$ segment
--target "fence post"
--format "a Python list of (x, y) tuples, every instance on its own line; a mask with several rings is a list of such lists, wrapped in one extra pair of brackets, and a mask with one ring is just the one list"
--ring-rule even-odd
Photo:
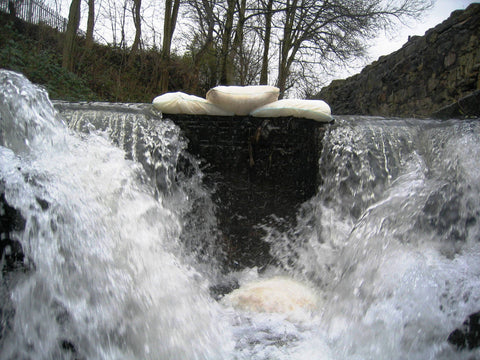
[[(67, 22), (69, 21), (49, 7), (44, 4), (40, 3), (35, 0), (23, 0), (16, 3), (15, 11), (18, 18), (30, 23), (38, 23), (43, 22), (52, 27), (57, 29), (62, 32), (66, 32)], [(0, 0), (0, 11), (11, 12), (9, 8), (9, 0)]]

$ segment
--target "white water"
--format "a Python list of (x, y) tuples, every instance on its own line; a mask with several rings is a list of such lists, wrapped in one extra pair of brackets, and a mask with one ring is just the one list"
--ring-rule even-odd
[(212, 244), (217, 242), (212, 208), (197, 168), (193, 177), (174, 174), (176, 162), (186, 145), (169, 121), (137, 122), (142, 134), (155, 142), (156, 160), (150, 160), (151, 168), (136, 162), (143, 155), (128, 154), (111, 144), (110, 133), (90, 125), (88, 134), (68, 130), (54, 110), (45, 92), (29, 84), (26, 78), (0, 70), (0, 187), (9, 205), (20, 211), (25, 220), (25, 229), (14, 234), (22, 246), (31, 270), (2, 272), (0, 298), (0, 359), (460, 359), (480, 358), (480, 351), (456, 351), (445, 339), (471, 313), (480, 310), (480, 254), (478, 214), (480, 210), (480, 126), (475, 122), (447, 122), (340, 118), (325, 136), (320, 167), (324, 182), (319, 191), (298, 213), (298, 225), (285, 233), (264, 225), (265, 236), (279, 265), (259, 275), (254, 268), (223, 276), (244, 283), (261, 277), (288, 276), (308, 284), (318, 297), (318, 308), (292, 320), (287, 314), (252, 313), (235, 309), (213, 299), (208, 290), (220, 276)]

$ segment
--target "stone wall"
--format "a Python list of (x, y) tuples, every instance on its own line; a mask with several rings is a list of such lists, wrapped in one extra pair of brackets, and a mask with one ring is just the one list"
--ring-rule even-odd
[[(454, 11), (447, 20), (434, 28), (427, 31), (424, 36), (414, 36), (399, 50), (387, 56), (383, 56), (370, 65), (363, 69), (361, 73), (344, 80), (335, 80), (327, 87), (322, 89), (316, 98), (325, 100), (331, 107), (334, 114), (380, 115), (385, 116), (420, 117), (428, 117), (443, 108), (455, 104), (459, 100), (480, 89), (480, 3), (474, 3), (464, 10)], [(452, 116), (480, 116), (479, 111), (480, 105), (476, 101), (470, 110), (461, 107)]]
[(214, 200), (217, 206), (217, 216), (228, 256), (228, 267), (237, 268), (268, 265), (270, 260), (268, 244), (261, 241), (264, 232), (256, 226), (264, 224), (275, 217), (280, 218), (285, 226), (291, 227), (295, 221), (295, 216), (300, 205), (315, 194), (318, 186), (318, 162), (323, 134), (328, 126), (311, 120), (294, 118), (274, 118), (268, 119), (236, 116), (232, 117), (177, 115), (164, 115), (164, 118), (173, 120), (182, 130), (185, 136), (189, 140), (188, 151), (204, 160), (203, 172), (206, 176), (206, 181), (217, 189), (214, 195)]

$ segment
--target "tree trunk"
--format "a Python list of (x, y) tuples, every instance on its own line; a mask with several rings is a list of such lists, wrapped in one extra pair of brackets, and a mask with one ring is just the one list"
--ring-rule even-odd
[(229, 85), (233, 83), (233, 79), (231, 78), (231, 74), (228, 70), (230, 59), (230, 40), (233, 27), (233, 22), (235, 10), (235, 0), (227, 0), (228, 5), (225, 22), (225, 26), (222, 38), (221, 58), (220, 65), (220, 83), (225, 85)]
[[(206, 26), (201, 25), (205, 33), (203, 42), (198, 50), (199, 51), (192, 50), (192, 54), (194, 65), (194, 70), (196, 77), (196, 83), (194, 88), (192, 89), (193, 93), (204, 93), (217, 84), (218, 76), (218, 61), (217, 52), (214, 43), (214, 34), (216, 23), (213, 8), (213, 2), (210, 0), (192, 1), (192, 3), (196, 10), (201, 23), (205, 22)], [(200, 78), (204, 79), (200, 82)]]
[(92, 46), (93, 44), (93, 33), (94, 29), (95, 13), (95, 0), (88, 0), (88, 17), (87, 21), (86, 42), (86, 47), (88, 48)]
[(15, 2), (13, 1), (9, 1), (8, 4), (9, 14), (11, 19), (14, 20), (15, 20), (16, 16), (16, 9)]
[(165, 0), (164, 32), (163, 43), (161, 54), (161, 64), (162, 68), (160, 78), (160, 83), (159, 85), (161, 93), (166, 93), (168, 90), (169, 75), (168, 70), (168, 64), (170, 59), (171, 43), (176, 24), (179, 8), (180, 0)]
[(70, 7), (69, 13), (69, 17), (65, 37), (65, 41), (63, 49), (62, 67), (70, 71), (74, 70), (73, 69), (76, 35), (79, 27), (80, 19), (80, 10), (81, 0), (72, 0)]
[[(244, 61), (243, 47), (244, 37), (244, 25), (246, 20), (245, 16), (246, 6), (246, 0), (240, 0), (239, 4), (238, 15), (238, 21), (232, 46), (231, 58), (237, 57), (241, 71), (239, 71), (240, 75), (240, 85), (245, 85), (245, 77), (244, 69), (249, 65), (243, 63)], [(229, 64), (227, 71), (233, 81), (235, 81), (234, 71), (235, 71), (233, 59)]]
[(136, 53), (139, 49), (140, 48), (141, 32), (141, 12), (140, 14), (141, 6), (141, 0), (133, 0), (133, 6), (132, 13), (136, 32), (135, 33), (135, 38), (131, 48), (130, 57), (129, 63), (130, 62), (131, 64)]
[(122, 8), (122, 16), (120, 20), (121, 26), (121, 38), (120, 45), (119, 45), (122, 50), (125, 50), (126, 46), (126, 35), (125, 31), (126, 23), (127, 3), (127, 0), (124, 0), (124, 2)]
[(286, 88), (286, 84), (289, 73), (289, 68), (288, 70), (286, 59), (281, 55), (280, 63), (279, 64), (279, 68), (278, 73), (279, 71), (277, 82), (277, 86), (280, 90), (279, 99), (283, 99)]
[(287, 82), (290, 72), (290, 68), (296, 52), (293, 48), (293, 37), (295, 20), (297, 13), (297, 0), (292, 0), (291, 4), (289, 0), (287, 0), (285, 18), (285, 22), (283, 32), (283, 38), (280, 42), (279, 67), (278, 72), (277, 86), (280, 90), (279, 98), (282, 99), (286, 90)]
[(272, 16), (273, 0), (268, 0), (265, 15), (265, 34), (263, 51), (262, 64), (260, 79), (260, 85), (268, 85), (268, 76), (269, 54), (270, 40), (271, 34), (272, 20)]

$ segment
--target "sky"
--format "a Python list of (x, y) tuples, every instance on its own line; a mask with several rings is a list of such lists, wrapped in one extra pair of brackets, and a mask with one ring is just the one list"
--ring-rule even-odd
[[(436, 26), (448, 18), (452, 11), (459, 9), (465, 9), (469, 4), (479, 2), (470, 0), (436, 0), (434, 7), (425, 13), (423, 17), (418, 21), (410, 21), (408, 25), (399, 26), (397, 33), (387, 36), (383, 35), (374, 40), (368, 54), (370, 60), (369, 63), (377, 60), (380, 56), (389, 54), (399, 49), (408, 41), (408, 37), (415, 35), (423, 36), (427, 30)], [(341, 70), (337, 77), (344, 78), (358, 73), (364, 65), (356, 67)]]

